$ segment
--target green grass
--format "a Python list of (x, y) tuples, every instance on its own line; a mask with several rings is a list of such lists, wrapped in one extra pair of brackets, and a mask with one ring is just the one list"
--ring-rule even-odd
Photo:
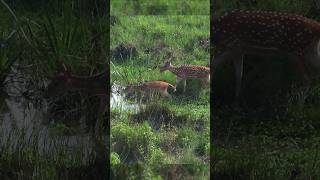
[(199, 39), (204, 39), (209, 38), (209, 16), (131, 16), (133, 17), (125, 16), (123, 17), (119, 17), (119, 23), (111, 28), (111, 50), (113, 50), (121, 43), (134, 46), (139, 54), (133, 57), (132, 56), (125, 59), (112, 59), (113, 65), (120, 64), (122, 66), (116, 66), (110, 65), (113, 69), (111, 78), (115, 81), (124, 81), (126, 80), (135, 81), (163, 79), (167, 78), (170, 82), (174, 81), (174, 77), (170, 72), (165, 72), (163, 76), (157, 67), (163, 64), (166, 53), (173, 50), (177, 55), (177, 58), (172, 62), (175, 64), (188, 64), (209, 65), (209, 52), (206, 52), (204, 47), (199, 46)]
[[(111, 162), (113, 173), (121, 171), (121, 165), (128, 166), (139, 164), (145, 168), (150, 169), (151, 177), (161, 176), (163, 179), (166, 175), (159, 172), (163, 166), (178, 166), (187, 164), (191, 171), (196, 171), (200, 168), (199, 172), (187, 173), (188, 177), (194, 177), (202, 174), (207, 177), (209, 170), (209, 165), (205, 163), (208, 159), (210, 143), (209, 130), (209, 110), (208, 106), (180, 105), (171, 106), (162, 101), (147, 106), (146, 110), (142, 110), (137, 113), (120, 112), (117, 116), (115, 111), (111, 111), (112, 116), (116, 116), (111, 119), (111, 151), (117, 158), (117, 163)], [(132, 170), (132, 174), (147, 176), (143, 170), (141, 172)], [(189, 112), (195, 108), (199, 109), (192, 114)]]
[[(199, 94), (202, 90), (197, 81), (189, 80), (187, 84), (187, 94), (182, 94), (179, 90), (175, 93), (169, 92), (173, 95), (172, 99), (159, 98), (147, 101), (146, 107), (141, 109), (137, 112), (120, 111), (116, 109), (111, 110), (111, 151), (113, 153), (112, 172), (116, 178), (124, 176), (159, 179), (165, 179), (168, 174), (173, 177), (198, 178), (208, 178), (209, 172), (208, 156), (210, 144), (209, 93)], [(163, 63), (166, 53), (174, 51), (176, 56), (172, 63), (177, 65), (182, 64), (188, 64), (209, 65), (209, 52), (201, 42), (209, 38), (209, 16), (181, 16), (177, 15), (161, 16), (117, 16), (118, 22), (111, 27), (111, 50), (113, 54), (111, 61), (111, 81), (124, 86), (128, 84), (154, 80), (165, 80), (175, 85), (176, 77), (170, 72), (160, 73), (159, 68)], [(117, 56), (117, 48), (121, 44), (125, 47), (130, 47), (133, 53), (126, 56)], [(124, 167), (130, 168), (125, 172)]]
[(111, 1), (111, 13), (117, 15), (210, 15), (209, 4), (210, 6), (210, 0), (177, 0), (173, 1), (167, 0), (155, 0), (151, 1), (145, 0), (136, 0), (132, 1), (124, 0), (117, 1)]
[(213, 117), (216, 121), (214, 133), (215, 143), (212, 147), (213, 169), (216, 178), (232, 178), (230, 177), (245, 179), (268, 179), (276, 177), (279, 179), (286, 179), (291, 176), (294, 176), (302, 179), (319, 177), (319, 158), (317, 158), (319, 143), (319, 120), (318, 118), (319, 114), (316, 106), (305, 106), (302, 108), (296, 105), (287, 105), (288, 110), (274, 109), (269, 109), (269, 113), (254, 108), (235, 110), (218, 110)]

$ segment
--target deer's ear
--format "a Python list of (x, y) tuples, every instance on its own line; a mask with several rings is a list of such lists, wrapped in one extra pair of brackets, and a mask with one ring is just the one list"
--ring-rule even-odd
[(165, 65), (170, 66), (171, 64), (171, 59), (167, 59), (169, 60), (165, 61)]

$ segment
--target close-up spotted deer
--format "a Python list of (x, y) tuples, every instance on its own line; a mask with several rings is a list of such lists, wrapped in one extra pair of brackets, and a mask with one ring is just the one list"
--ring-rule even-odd
[(314, 20), (309, 19), (299, 15), (284, 13), (264, 11), (249, 11), (235, 10), (224, 15), (219, 18), (213, 19), (213, 42), (215, 46), (223, 50), (219, 53), (214, 55), (212, 66), (214, 71), (220, 63), (226, 60), (232, 60), (235, 68), (236, 85), (235, 96), (236, 101), (239, 97), (243, 72), (243, 56), (246, 54), (252, 54), (264, 56), (271, 54), (279, 54), (279, 53), (287, 55), (294, 64), (303, 77), (305, 86), (308, 88), (311, 82), (307, 68), (309, 64), (316, 67), (320, 67), (320, 23)]
[(175, 92), (177, 88), (169, 83), (162, 81), (148, 81), (150, 82), (146, 82), (138, 84), (132, 84), (128, 85), (125, 89), (126, 94), (127, 93), (135, 91), (138, 91), (142, 93), (147, 96), (150, 96), (152, 92), (159, 91), (162, 96), (167, 97), (171, 97), (171, 96), (168, 92), (168, 88), (172, 88)]
[(176, 87), (182, 80), (183, 82), (183, 92), (187, 91), (186, 90), (186, 80), (189, 79), (200, 79), (203, 83), (208, 84), (210, 84), (210, 68), (205, 66), (191, 65), (185, 65), (175, 66), (171, 64), (171, 61), (172, 57), (171, 57), (165, 61), (164, 65), (159, 68), (161, 73), (167, 70), (175, 74), (177, 79), (176, 80)]

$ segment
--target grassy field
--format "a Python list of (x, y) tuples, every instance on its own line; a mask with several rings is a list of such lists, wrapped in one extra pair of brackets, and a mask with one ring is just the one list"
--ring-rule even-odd
[[(197, 81), (187, 81), (187, 93), (181, 93), (181, 83), (176, 93), (168, 92), (173, 95), (172, 99), (156, 98), (146, 102), (146, 107), (140, 109), (136, 112), (112, 108), (111, 113), (111, 158), (112, 172), (114, 176), (120, 178), (130, 174), (130, 177), (138, 177), (146, 179), (155, 178), (165, 179), (169, 178), (187, 178), (208, 179), (209, 173), (210, 122), (209, 109), (209, 93), (204, 91)], [(167, 52), (175, 52), (176, 56), (172, 63), (177, 65), (182, 64), (195, 64), (209, 66), (209, 16), (170, 15), (166, 16), (117, 16), (117, 22), (111, 26), (111, 51), (112, 55), (111, 64), (111, 82), (125, 86), (129, 83), (135, 83), (154, 80), (165, 80), (175, 85), (175, 75), (169, 72), (161, 74), (158, 67), (162, 65)], [(129, 170), (123, 170), (127, 166)]]
[[(242, 101), (240, 107), (235, 108), (228, 104), (234, 92), (234, 78), (232, 64), (225, 63), (214, 76), (214, 98), (218, 101), (213, 101), (212, 106), (214, 110), (213, 118), (214, 128), (211, 132), (214, 137), (211, 154), (212, 158), (211, 165), (214, 178), (219, 179), (318, 179), (320, 175), (319, 140), (320, 136), (319, 89), (319, 82), (317, 73), (313, 73), (314, 84), (308, 93), (300, 88), (300, 76), (294, 71), (289, 58), (281, 56), (273, 56), (269, 58), (250, 56), (245, 56), (243, 88), (241, 92)], [(301, 14), (314, 19), (319, 19), (319, 7), (309, 1), (276, 1), (272, 0), (264, 1), (244, 1), (232, 0), (230, 1), (218, 1), (215, 12), (220, 15), (224, 12), (231, 9), (266, 10), (271, 10)]]
[(146, 0), (136, 0), (132, 1), (128, 0), (112, 0), (111, 3), (111, 14), (119, 16), (120, 15), (210, 15), (209, 4), (210, 4), (209, 0), (177, 0), (173, 1), (169, 0), (154, 0), (150, 1)]

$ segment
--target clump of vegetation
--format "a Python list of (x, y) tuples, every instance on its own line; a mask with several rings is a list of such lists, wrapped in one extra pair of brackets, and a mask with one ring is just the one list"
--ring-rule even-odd
[(110, 16), (110, 25), (113, 26), (120, 23), (119, 18), (116, 16)]
[(129, 44), (124, 44), (122, 43), (116, 47), (113, 51), (113, 57), (118, 60), (123, 60), (129, 58), (135, 58), (138, 54), (137, 50), (133, 45)]
[[(158, 139), (157, 135), (153, 132), (151, 127), (146, 122), (141, 125), (137, 125), (131, 126), (123, 123), (119, 123), (112, 126), (111, 133), (112, 149), (120, 155), (120, 159), (124, 162), (128, 163), (133, 162), (142, 162), (153, 161), (155, 160), (162, 164), (164, 163), (158, 160), (165, 161), (165, 157), (163, 153), (162, 154), (160, 149), (156, 148), (155, 143), (157, 143)], [(158, 157), (152, 157), (156, 155)], [(116, 142), (115, 140), (116, 137)]]
[(160, 5), (153, 4), (155, 5), (149, 5), (147, 8), (147, 13), (151, 15), (163, 14), (167, 14), (168, 9), (168, 5), (164, 5), (158, 4)]
[(181, 117), (176, 116), (175, 112), (172, 112), (167, 105), (164, 104), (164, 105), (153, 103), (149, 104), (148, 105), (148, 106), (137, 114), (133, 115), (132, 117), (132, 121), (135, 122), (139, 122), (150, 121), (150, 123), (154, 129), (159, 129), (164, 126), (174, 126), (181, 127), (186, 122), (187, 118), (187, 116), (179, 116)]
[(202, 37), (198, 37), (198, 38), (193, 39), (187, 43), (187, 45), (183, 48), (185, 48), (185, 52), (192, 51), (194, 47), (199, 47), (199, 46), (203, 48), (204, 50), (209, 52), (210, 46), (210, 42), (209, 38)]

